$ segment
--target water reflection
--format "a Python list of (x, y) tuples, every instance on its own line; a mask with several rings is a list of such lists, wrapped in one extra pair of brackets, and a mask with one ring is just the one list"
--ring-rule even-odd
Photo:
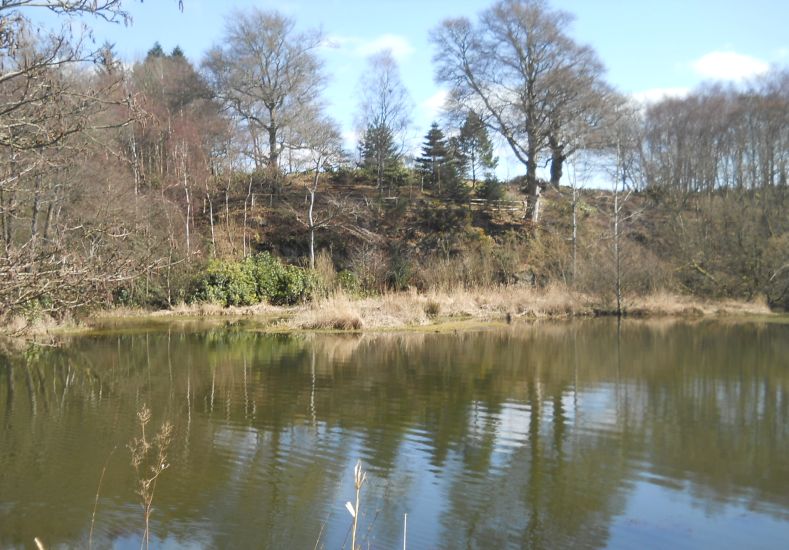
[(728, 545), (749, 535), (770, 548), (789, 538), (789, 427), (789, 327), (779, 325), (654, 324), (593, 321), (451, 335), (274, 336), (234, 329), (198, 331), (183, 327), (72, 339), (64, 347), (6, 351), (0, 358), (0, 547), (23, 547), (37, 535), (51, 545), (85, 546), (99, 478), (106, 462), (93, 538), (95, 547), (138, 547), (143, 523), (125, 445), (135, 433), (135, 411), (144, 401), (154, 410), (154, 425), (168, 417), (176, 427), (170, 462), (157, 491), (152, 531), (158, 546), (312, 548), (318, 539), (327, 548), (348, 547), (350, 519), (343, 505), (352, 495), (352, 467), (358, 457), (369, 471), (360, 526), (364, 547), (391, 548), (402, 546), (402, 514), (409, 513), (409, 546), (416, 548), (629, 547), (660, 543), (679, 546)]

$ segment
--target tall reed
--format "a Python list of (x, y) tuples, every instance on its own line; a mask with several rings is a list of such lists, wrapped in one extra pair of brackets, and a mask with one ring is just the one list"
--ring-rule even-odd
[(353, 517), (352, 534), (352, 543), (351, 550), (357, 550), (362, 548), (356, 544), (358, 521), (360, 502), (360, 491), (362, 486), (366, 479), (366, 473), (362, 469), (361, 461), (359, 460), (354, 468), (355, 505), (350, 502), (351, 501), (346, 502), (346, 508)]
[(167, 459), (167, 451), (172, 439), (173, 426), (169, 421), (165, 421), (151, 442), (147, 439), (145, 429), (151, 418), (151, 412), (144, 403), (137, 414), (141, 435), (132, 439), (128, 446), (131, 453), (131, 464), (135, 471), (137, 478), (137, 488), (136, 492), (140, 498), (144, 513), (145, 527), (141, 548), (149, 548), (150, 519), (157, 481), (160, 476), (169, 466)]

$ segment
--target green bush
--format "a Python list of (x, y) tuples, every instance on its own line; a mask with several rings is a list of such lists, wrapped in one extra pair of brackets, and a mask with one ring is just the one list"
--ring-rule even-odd
[(272, 298), (278, 294), (278, 290), (279, 280), (284, 273), (285, 267), (280, 260), (274, 257), (269, 252), (263, 252), (244, 260), (252, 274), (255, 283), (258, 296), (258, 301), (267, 301), (273, 303)]
[(494, 177), (487, 177), (477, 191), (479, 198), (485, 199), (491, 201), (503, 200), (505, 193), (504, 185)]
[(268, 297), (270, 302), (277, 305), (290, 305), (305, 301), (311, 298), (318, 285), (317, 277), (313, 273), (306, 269), (294, 266), (282, 266), (285, 268), (278, 275), (276, 281), (276, 291)]
[(356, 296), (362, 295), (363, 291), (362, 284), (357, 274), (352, 271), (344, 270), (337, 274), (337, 283), (338, 287), (348, 294)]
[(265, 301), (277, 305), (290, 305), (310, 299), (318, 283), (314, 274), (300, 267), (283, 265), (282, 261), (265, 252), (241, 261), (214, 260), (210, 262), (204, 272), (199, 275), (191, 295), (191, 302), (209, 302), (229, 306), (251, 305)]
[(211, 260), (203, 273), (199, 275), (192, 296), (192, 301), (214, 303), (227, 306), (251, 305), (260, 302), (254, 275), (247, 260), (242, 262)]

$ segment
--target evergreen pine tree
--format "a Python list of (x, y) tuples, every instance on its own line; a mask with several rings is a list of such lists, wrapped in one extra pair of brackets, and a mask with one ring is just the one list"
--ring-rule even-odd
[(435, 187), (440, 194), (442, 181), (448, 174), (447, 166), (449, 159), (449, 149), (443, 132), (435, 121), (433, 122), (429, 131), (425, 136), (425, 140), (422, 149), (422, 155), (417, 161), (420, 171), (422, 172), (426, 182)]
[(160, 43), (156, 41), (151, 49), (147, 52), (146, 59), (151, 58), (160, 58), (165, 57), (165, 53)]
[(396, 173), (400, 163), (400, 157), (397, 147), (394, 142), (393, 132), (385, 125), (370, 125), (365, 132), (360, 145), (361, 159), (361, 166), (369, 175), (375, 179), (377, 188), (381, 188), (384, 183), (391, 180), (394, 173)]
[(493, 155), (493, 146), (490, 140), (486, 126), (475, 112), (469, 111), (457, 139), (458, 156), (461, 162), (462, 168), (461, 172), (472, 180), (472, 188), (476, 185), (479, 177), (487, 177), (492, 170), (496, 168), (499, 159)]

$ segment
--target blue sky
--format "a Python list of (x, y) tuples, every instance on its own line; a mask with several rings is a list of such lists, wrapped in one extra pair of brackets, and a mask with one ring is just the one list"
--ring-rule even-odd
[[(492, 4), (492, 0), (184, 0), (184, 13), (178, 11), (176, 0), (148, 0), (142, 3), (126, 1), (135, 21), (129, 28), (92, 22), (97, 41), (109, 40), (126, 62), (141, 58), (156, 40), (168, 51), (179, 44), (189, 58), (198, 64), (207, 49), (222, 38), (225, 20), (235, 11), (255, 6), (265, 9), (276, 9), (294, 18), (301, 29), (321, 28), (336, 46), (322, 50), (330, 80), (326, 92), (330, 115), (339, 121), (351, 141), (359, 78), (365, 66), (365, 57), (381, 49), (391, 48), (400, 66), (402, 78), (414, 101), (413, 138), (417, 143), (439, 113), (443, 91), (434, 83), (431, 61), (433, 50), (428, 39), (429, 31), (447, 17), (474, 16)], [(576, 41), (592, 46), (608, 69), (607, 79), (621, 91), (648, 100), (664, 93), (681, 94), (706, 80), (738, 80), (762, 72), (772, 65), (789, 66), (789, 1), (773, 0), (551, 0), (550, 6), (575, 14), (576, 20), (568, 32)]]

